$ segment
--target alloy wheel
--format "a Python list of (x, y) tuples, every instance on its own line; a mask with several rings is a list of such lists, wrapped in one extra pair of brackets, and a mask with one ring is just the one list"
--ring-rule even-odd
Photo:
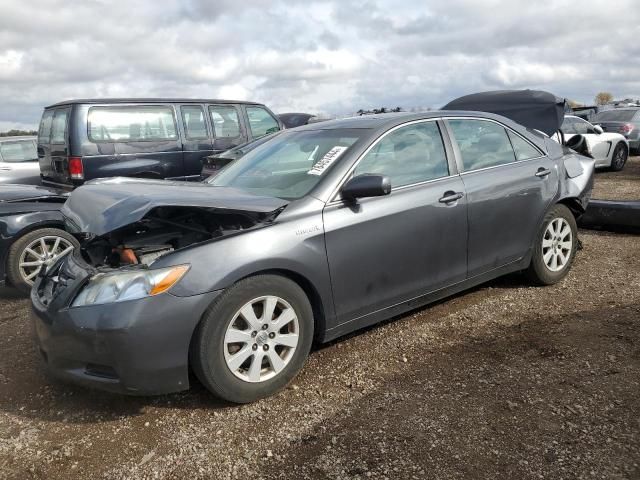
[(66, 239), (58, 236), (43, 236), (32, 241), (21, 253), (18, 266), (22, 279), (29, 285), (33, 285), (35, 277), (43, 266), (47, 267), (53, 264), (61, 257), (71, 252), (75, 247)]
[(624, 164), (626, 159), (625, 158), (625, 152), (624, 148), (618, 147), (614, 153), (613, 163), (616, 168), (621, 169)]
[(234, 375), (244, 381), (254, 383), (266, 381), (278, 375), (289, 363), (298, 345), (300, 332), (297, 314), (288, 302), (278, 296), (262, 296), (249, 301), (237, 311), (226, 329), (224, 340), (224, 355), (227, 366)]
[(550, 221), (545, 230), (542, 241), (542, 253), (545, 266), (551, 271), (556, 272), (562, 270), (568, 263), (571, 256), (573, 245), (572, 231), (570, 225), (564, 218), (559, 217)]

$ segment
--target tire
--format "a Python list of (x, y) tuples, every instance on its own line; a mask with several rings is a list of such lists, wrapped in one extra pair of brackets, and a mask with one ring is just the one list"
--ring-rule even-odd
[(612, 157), (610, 168), (611, 171), (621, 171), (624, 167), (626, 163), (628, 156), (628, 150), (624, 144), (625, 143), (618, 143), (615, 148), (613, 152)]
[[(527, 270), (528, 275), (532, 282), (541, 285), (552, 285), (563, 279), (568, 273), (574, 260), (578, 245), (576, 220), (570, 210), (562, 204), (556, 204), (547, 213), (544, 218), (535, 240), (531, 262)], [(569, 227), (569, 233), (562, 234), (565, 225)], [(552, 234), (562, 225), (560, 233)], [(553, 256), (557, 257), (555, 265), (553, 260)], [(571, 248), (567, 252), (564, 247)], [(564, 241), (558, 242), (557, 237)], [(561, 261), (565, 262), (560, 266)]]
[[(39, 269), (42, 263), (49, 264), (53, 263), (63, 251), (70, 247), (75, 249), (79, 249), (80, 245), (74, 237), (65, 231), (57, 228), (42, 228), (27, 233), (15, 241), (10, 247), (7, 260), (7, 278), (12, 285), (21, 292), (25, 294), (29, 294), (34, 280), (25, 278), (35, 271)], [(27, 248), (35, 243), (40, 245), (40, 241), (44, 241), (46, 246), (52, 248), (57, 245), (57, 249), (50, 254), (40, 265), (20, 266), (24, 262), (37, 263), (36, 259), (31, 253), (26, 251)], [(36, 253), (43, 253), (37, 247), (31, 250)]]
[[(192, 368), (201, 383), (212, 393), (218, 397), (233, 403), (249, 403), (271, 395), (287, 386), (300, 370), (308, 356), (312, 344), (314, 321), (311, 305), (304, 291), (293, 281), (279, 275), (259, 275), (242, 280), (229, 288), (216, 299), (204, 315), (195, 333), (190, 352)], [(277, 342), (290, 340), (297, 333), (296, 348), (285, 346)], [(275, 306), (271, 319), (266, 321), (264, 309), (269, 308), (269, 302)], [(255, 323), (248, 323), (243, 312), (253, 312)], [(278, 321), (286, 322), (292, 316), (291, 307), (295, 319), (277, 326)], [(281, 360), (276, 362), (271, 360), (276, 354)], [(236, 336), (240, 336), (239, 341), (234, 343)], [(245, 308), (252, 303), (251, 310)], [(263, 329), (264, 325), (269, 325), (269, 329)], [(279, 363), (279, 371), (274, 364)], [(255, 362), (259, 358), (260, 364)]]

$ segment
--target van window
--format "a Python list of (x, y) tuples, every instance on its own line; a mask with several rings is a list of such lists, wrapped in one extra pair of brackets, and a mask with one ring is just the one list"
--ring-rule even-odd
[(234, 138), (240, 136), (240, 127), (238, 113), (236, 108), (232, 106), (226, 106), (216, 105), (214, 106), (210, 106), (209, 109), (215, 137), (220, 138)]
[(181, 112), (185, 133), (187, 139), (207, 139), (208, 135), (203, 110), (201, 106), (181, 106)]
[(39, 128), (38, 139), (38, 144), (47, 144), (50, 142), (50, 138), (51, 128), (54, 112), (53, 110), (46, 110), (43, 114)]
[(247, 113), (252, 136), (255, 138), (263, 136), (267, 134), (275, 132), (280, 129), (278, 124), (271, 114), (263, 108), (259, 107), (247, 107)]
[(0, 143), (0, 161), (16, 163), (27, 161), (37, 160), (37, 152), (35, 143), (31, 140), (22, 140), (18, 141), (9, 141)]
[(56, 110), (52, 123), (50, 143), (55, 144), (64, 144), (65, 142), (67, 122), (68, 110)]
[(89, 110), (88, 121), (89, 139), (95, 142), (133, 142), (154, 141), (177, 140), (177, 134), (173, 108), (165, 106), (126, 106), (121, 107), (93, 107)]

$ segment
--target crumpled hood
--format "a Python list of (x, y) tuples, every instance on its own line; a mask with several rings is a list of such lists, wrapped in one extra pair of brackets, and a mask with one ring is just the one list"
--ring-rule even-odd
[(28, 201), (49, 198), (64, 198), (68, 193), (58, 190), (41, 186), (29, 185), (5, 184), (0, 187), (0, 202), (11, 202)]
[(171, 181), (121, 178), (103, 180), (89, 182), (73, 191), (70, 195), (62, 210), (68, 229), (76, 233), (81, 232), (100, 236), (141, 220), (148, 213), (155, 208), (168, 206), (185, 207), (195, 207), (239, 211), (263, 214), (267, 214), (287, 205), (287, 201), (277, 198), (254, 195), (234, 188), (210, 186), (209, 184)]

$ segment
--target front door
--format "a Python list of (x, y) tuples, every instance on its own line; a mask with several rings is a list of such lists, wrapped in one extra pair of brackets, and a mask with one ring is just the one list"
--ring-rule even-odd
[(436, 121), (421, 121), (396, 128), (382, 136), (357, 163), (353, 175), (378, 174), (389, 176), (393, 190), (388, 196), (362, 199), (353, 205), (339, 201), (329, 202), (324, 211), (324, 222), (326, 245), (336, 310), (339, 323), (351, 321), (450, 284), (464, 280), (466, 273), (467, 217), (463, 183), (458, 175), (451, 176), (440, 131)]
[(459, 151), (461, 175), (467, 195), (469, 228), (468, 275), (472, 277), (516, 261), (524, 257), (530, 250), (544, 214), (556, 192), (559, 177), (555, 164), (533, 145), (516, 133), (493, 121), (476, 119), (449, 119), (448, 124)]

